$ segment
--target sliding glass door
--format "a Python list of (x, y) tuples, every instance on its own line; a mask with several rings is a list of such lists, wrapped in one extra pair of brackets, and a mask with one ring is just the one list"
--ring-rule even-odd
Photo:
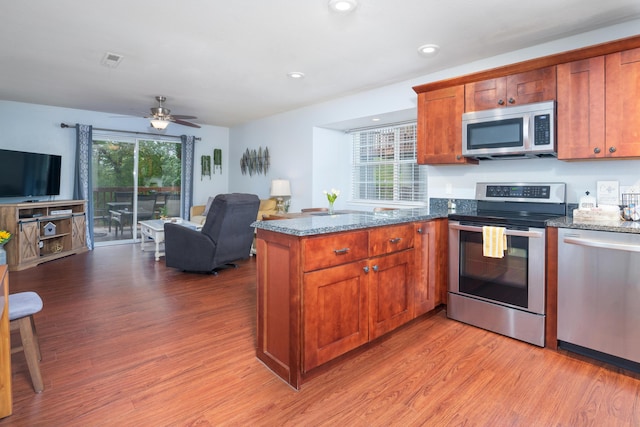
[(156, 219), (161, 216), (180, 217), (181, 181), (181, 144), (176, 141), (137, 139), (110, 136), (109, 138), (94, 134), (92, 158), (93, 163), (94, 237), (97, 246), (118, 243), (138, 241), (138, 221)]

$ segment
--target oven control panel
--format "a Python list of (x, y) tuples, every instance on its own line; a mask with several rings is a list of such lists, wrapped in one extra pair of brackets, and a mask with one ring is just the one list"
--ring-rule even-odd
[(565, 203), (566, 184), (562, 183), (476, 183), (476, 199), (481, 200), (504, 201), (521, 201), (551, 203)]

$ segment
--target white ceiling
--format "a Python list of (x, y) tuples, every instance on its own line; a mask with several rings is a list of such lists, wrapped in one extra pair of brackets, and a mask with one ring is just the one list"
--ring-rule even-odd
[[(424, 75), (439, 70), (640, 17), (640, 0), (539, 0), (530, 2), (511, 0), (359, 0), (358, 9), (344, 16), (328, 10), (328, 0), (111, 0), (107, 1), (83, 0), (18, 0), (2, 2), (0, 23), (0, 99), (143, 117), (155, 103), (155, 95), (167, 95), (166, 105), (175, 114), (198, 116), (196, 123), (229, 127), (262, 117)], [(435, 58), (427, 59), (417, 55), (418, 46), (428, 43), (439, 44), (442, 50)], [(125, 56), (117, 68), (106, 68), (100, 62), (107, 51)], [(291, 71), (304, 71), (306, 78), (292, 81), (285, 75)]]

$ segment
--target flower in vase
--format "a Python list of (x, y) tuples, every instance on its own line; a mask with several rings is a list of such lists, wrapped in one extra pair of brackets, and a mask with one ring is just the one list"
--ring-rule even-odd
[(331, 189), (330, 193), (325, 190), (323, 192), (327, 197), (328, 200), (330, 204), (333, 204), (339, 195), (340, 193), (340, 191), (335, 189)]
[(9, 232), (4, 230), (0, 230), (0, 245), (2, 245), (6, 243), (10, 240), (12, 236)]

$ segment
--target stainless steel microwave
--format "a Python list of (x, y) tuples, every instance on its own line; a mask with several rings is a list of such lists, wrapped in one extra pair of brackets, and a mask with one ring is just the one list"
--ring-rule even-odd
[(556, 157), (555, 130), (555, 119), (556, 115), (555, 101), (542, 102), (475, 112), (464, 113), (462, 117), (462, 154), (466, 157), (472, 157), (478, 159), (502, 159), (536, 157)]

